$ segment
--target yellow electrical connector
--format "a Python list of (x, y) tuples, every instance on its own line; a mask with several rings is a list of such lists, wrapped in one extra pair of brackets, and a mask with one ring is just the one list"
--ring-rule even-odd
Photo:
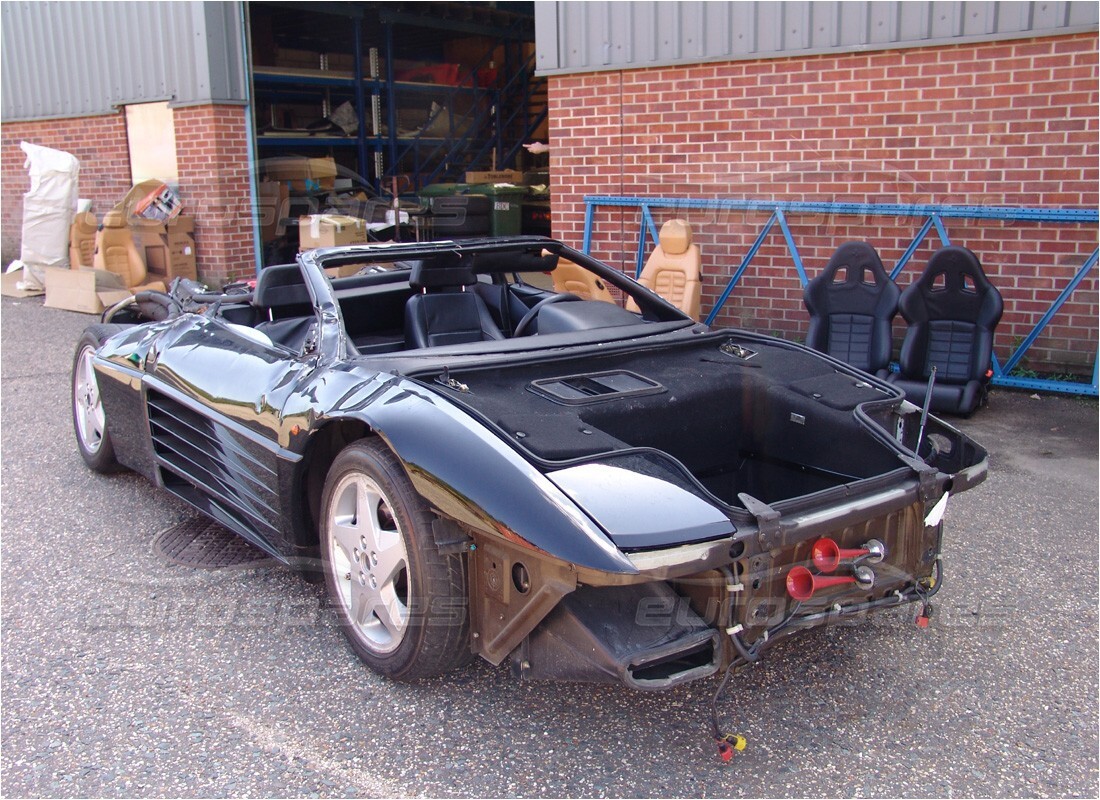
[(746, 738), (737, 734), (727, 733), (719, 739), (718, 744), (719, 756), (725, 761), (731, 760), (735, 751), (739, 752), (745, 750), (747, 743)]

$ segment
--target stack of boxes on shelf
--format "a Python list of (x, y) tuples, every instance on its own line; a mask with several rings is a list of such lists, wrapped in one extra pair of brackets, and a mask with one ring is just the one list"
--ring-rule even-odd
[[(263, 243), (267, 245), (285, 235), (290, 215), (292, 198), (310, 198), (336, 191), (337, 168), (333, 158), (284, 157), (267, 159), (262, 164), (263, 179), (258, 188)], [(367, 241), (366, 220), (357, 217), (340, 214), (307, 214), (298, 216), (297, 223), (300, 251), (337, 245), (363, 243)]]
[(361, 218), (338, 214), (323, 214), (301, 216), (298, 221), (300, 249), (303, 251), (316, 248), (352, 244), (367, 243), (365, 222)]

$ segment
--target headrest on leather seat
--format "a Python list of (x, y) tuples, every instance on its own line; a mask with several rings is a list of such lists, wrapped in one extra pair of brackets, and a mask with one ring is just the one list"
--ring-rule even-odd
[(89, 211), (75, 213), (73, 221), (73, 225), (78, 227), (79, 230), (90, 233), (94, 233), (99, 224), (94, 213)]
[(472, 267), (461, 262), (455, 257), (445, 259), (433, 259), (422, 261), (414, 265), (411, 271), (409, 283), (415, 289), (452, 288), (473, 285), (476, 280)]
[(310, 305), (312, 301), (304, 280), (299, 264), (271, 265), (261, 270), (258, 276), (253, 296), (253, 305), (260, 307), (267, 308), (306, 304)]
[(662, 249), (667, 255), (677, 255), (687, 252), (692, 243), (692, 233), (690, 225), (684, 219), (673, 219), (664, 223), (659, 234), (659, 242)]
[[(992, 331), (1002, 315), (1003, 301), (999, 292), (987, 278), (976, 255), (963, 246), (945, 246), (933, 254), (921, 276), (902, 293), (898, 306), (910, 325), (928, 320), (956, 320), (973, 323)], [(936, 286), (937, 278), (943, 276), (943, 288)], [(965, 278), (969, 278), (974, 287), (967, 288)]]
[[(988, 291), (992, 286), (985, 274), (977, 257), (973, 252), (963, 246), (945, 246), (932, 255), (925, 270), (916, 282), (925, 287), (925, 291), (943, 291), (935, 288), (936, 278), (942, 273), (946, 290), (953, 292), (961, 292)], [(967, 289), (963, 277), (968, 275), (974, 283), (975, 289)]]
[(827, 276), (824, 280), (836, 283), (836, 276), (840, 269), (845, 269), (845, 279), (842, 284), (873, 284), (882, 286), (891, 280), (883, 265), (877, 252), (871, 244), (865, 241), (848, 241), (839, 246), (830, 259), (822, 274)]
[(105, 214), (102, 224), (104, 227), (117, 228), (126, 227), (127, 223), (125, 214), (119, 210), (112, 210)]

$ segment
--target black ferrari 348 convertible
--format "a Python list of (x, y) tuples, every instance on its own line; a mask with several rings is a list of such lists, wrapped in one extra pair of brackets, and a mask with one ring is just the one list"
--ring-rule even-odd
[[(508, 659), (522, 677), (621, 682), (638, 689), (662, 689), (756, 659), (768, 645), (813, 626), (929, 598), (940, 586), (941, 521), (948, 497), (985, 479), (986, 451), (906, 400), (892, 385), (790, 341), (699, 324), (622, 273), (552, 239), (520, 238), (355, 246), (305, 252), (296, 263), (263, 269), (252, 289), (215, 294), (181, 281), (166, 295), (146, 293), (86, 332), (75, 353), (72, 398), (78, 448), (91, 469), (136, 471), (284, 563), (323, 578), (352, 648), (372, 669), (398, 680), (439, 674), (478, 654), (496, 665)], [(560, 260), (582, 266), (641, 310), (542, 288)]]

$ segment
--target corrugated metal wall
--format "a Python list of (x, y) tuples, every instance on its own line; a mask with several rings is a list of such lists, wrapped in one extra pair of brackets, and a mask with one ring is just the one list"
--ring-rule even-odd
[(853, 50), (869, 50), (1045, 35), (1097, 29), (1099, 5), (1092, 2), (561, 2), (536, 2), (537, 66), (542, 75), (720, 60), (753, 59)]
[(0, 54), (0, 110), (4, 121), (85, 116), (112, 112), (118, 105), (164, 100), (183, 105), (217, 102), (239, 102), (247, 98), (240, 2), (9, 2), (2, 3), (2, 50)]

